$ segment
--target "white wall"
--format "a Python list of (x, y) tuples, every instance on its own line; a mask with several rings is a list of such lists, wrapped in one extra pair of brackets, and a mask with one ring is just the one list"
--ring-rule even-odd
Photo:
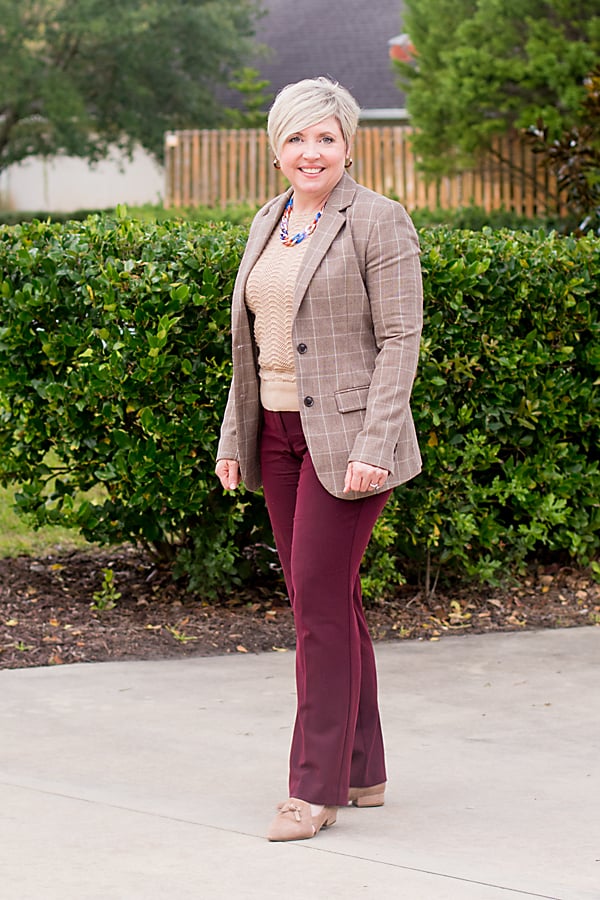
[(12, 166), (0, 173), (0, 208), (25, 211), (29, 210), (46, 212), (57, 211), (71, 212), (80, 209), (102, 209), (125, 203), (130, 205), (155, 204), (161, 202), (164, 194), (164, 169), (141, 148), (135, 152), (131, 162), (117, 153), (92, 167), (85, 160), (73, 157), (57, 157), (47, 160), (34, 157)]

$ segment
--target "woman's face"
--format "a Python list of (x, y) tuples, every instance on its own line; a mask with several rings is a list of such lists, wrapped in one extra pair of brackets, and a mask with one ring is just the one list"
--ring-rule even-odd
[(288, 136), (284, 141), (279, 156), (282, 171), (294, 189), (296, 209), (299, 203), (306, 207), (317, 208), (323, 204), (343, 174), (347, 150), (338, 120), (333, 115), (316, 124)]

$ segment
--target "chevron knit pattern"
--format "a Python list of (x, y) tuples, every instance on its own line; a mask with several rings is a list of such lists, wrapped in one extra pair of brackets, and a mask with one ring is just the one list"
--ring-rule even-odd
[[(255, 338), (259, 351), (259, 367), (261, 382), (261, 401), (265, 408), (278, 411), (298, 409), (295, 378), (294, 352), (292, 342), (292, 322), (294, 290), (302, 259), (310, 238), (290, 247), (284, 246), (280, 239), (278, 225), (250, 274), (246, 286), (246, 305), (255, 314), (254, 329)], [(290, 236), (302, 230), (314, 219), (314, 214), (298, 216), (292, 212), (289, 228)]]

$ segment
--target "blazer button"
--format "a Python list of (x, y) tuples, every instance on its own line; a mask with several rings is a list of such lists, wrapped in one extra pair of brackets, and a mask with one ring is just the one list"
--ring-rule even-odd
[(299, 343), (297, 346), (297, 349), (300, 354), (303, 354), (307, 352), (307, 345), (303, 343)]
[(310, 396), (306, 396), (303, 401), (305, 406), (308, 407), (312, 407), (314, 404), (314, 399)]

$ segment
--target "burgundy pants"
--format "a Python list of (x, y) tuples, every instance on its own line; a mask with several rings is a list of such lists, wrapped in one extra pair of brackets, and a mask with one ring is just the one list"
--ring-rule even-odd
[(297, 712), (291, 747), (289, 786), (290, 795), (314, 804), (347, 805), (349, 786), (366, 787), (386, 781), (383, 742), (378, 708), (375, 657), (362, 606), (359, 567), (375, 523), (391, 491), (374, 494), (358, 500), (342, 500), (331, 495), (318, 480), (305, 441), (299, 413), (265, 411), (261, 443), (261, 460), (265, 498), (293, 611), (297, 637), (296, 658)]

